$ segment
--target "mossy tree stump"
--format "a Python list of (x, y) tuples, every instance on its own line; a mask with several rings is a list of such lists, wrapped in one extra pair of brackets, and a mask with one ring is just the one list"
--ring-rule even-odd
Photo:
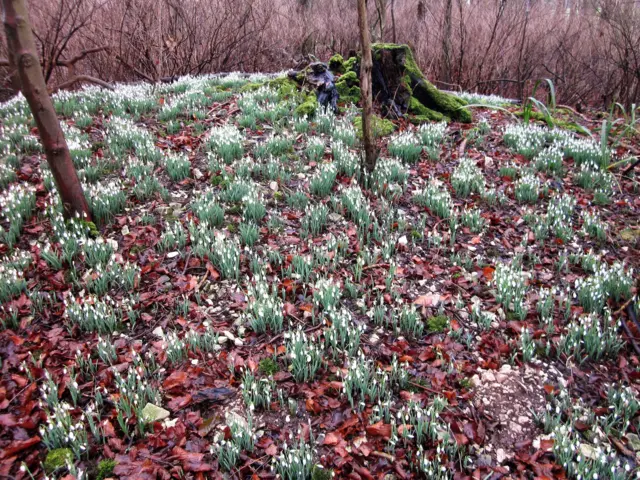
[[(418, 122), (434, 120), (439, 121), (447, 118), (467, 123), (472, 121), (471, 111), (466, 107), (467, 103), (454, 95), (442, 92), (426, 79), (416, 63), (411, 49), (406, 45), (377, 43), (372, 45), (373, 68), (372, 81), (374, 103), (380, 106), (383, 116), (390, 118), (399, 118), (408, 113), (411, 119)], [(345, 61), (340, 55), (335, 55), (329, 62), (329, 67), (337, 74), (342, 75), (336, 79), (336, 87), (340, 95), (340, 101), (348, 100), (353, 101), (359, 100), (359, 58), (354, 56)]]

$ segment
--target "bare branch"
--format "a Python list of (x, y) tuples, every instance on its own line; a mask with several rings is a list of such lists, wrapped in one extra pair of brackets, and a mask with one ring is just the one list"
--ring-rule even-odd
[(109, 46), (102, 46), (94, 48), (83, 50), (81, 53), (70, 59), (66, 60), (58, 60), (56, 66), (61, 66), (68, 67), (75, 64), (83, 59), (88, 55), (99, 52), (104, 51), (108, 51), (112, 48)]
[(71, 79), (65, 81), (60, 84), (49, 89), (51, 94), (59, 90), (73, 86), (76, 83), (89, 83), (98, 85), (110, 90), (114, 90), (114, 87), (109, 83), (94, 77), (87, 75), (80, 75), (72, 77)]
[(148, 81), (149, 82), (154, 83), (154, 80), (149, 76), (135, 67), (131, 65), (123, 59), (120, 55), (116, 55), (116, 59), (120, 61), (123, 65), (135, 73), (142, 78)]

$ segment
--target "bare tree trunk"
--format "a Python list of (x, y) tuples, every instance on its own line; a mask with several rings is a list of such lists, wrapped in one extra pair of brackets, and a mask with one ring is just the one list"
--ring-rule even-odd
[(384, 42), (384, 32), (386, 25), (386, 0), (375, 0), (376, 14), (377, 18), (374, 27), (377, 26), (378, 30), (377, 35), (375, 35), (375, 41), (380, 42)]
[(372, 99), (371, 76), (373, 63), (372, 61), (371, 44), (368, 21), (367, 22), (366, 0), (358, 0), (358, 19), (360, 34), (360, 39), (362, 54), (362, 59), (360, 67), (360, 83), (362, 103), (362, 122), (363, 140), (365, 152), (365, 170), (372, 171), (375, 166), (376, 160), (376, 156), (374, 140), (371, 127), (372, 105)]
[(71, 158), (67, 144), (47, 89), (36, 51), (36, 47), (24, 0), (2, 0), (2, 12), (7, 40), (11, 68), (17, 70), (21, 90), (27, 101), (35, 120), (48, 162), (61, 197), (65, 214), (68, 218), (77, 214), (90, 221), (89, 208)]
[(519, 97), (524, 103), (525, 95), (525, 87), (526, 79), (523, 70), (523, 59), (524, 53), (527, 37), (527, 31), (529, 22), (530, 14), (530, 6), (529, 4), (530, 0), (527, 0), (525, 8), (525, 17), (522, 30), (522, 35), (519, 50), (517, 69), (517, 76), (519, 92)]
[(443, 35), (442, 42), (443, 64), (443, 82), (451, 84), (451, 67), (452, 21), (452, 4), (453, 0), (446, 0), (445, 10), (443, 22)]
[(391, 0), (391, 10), (392, 30), (392, 39), (393, 43), (397, 43), (396, 27), (395, 14), (395, 0)]

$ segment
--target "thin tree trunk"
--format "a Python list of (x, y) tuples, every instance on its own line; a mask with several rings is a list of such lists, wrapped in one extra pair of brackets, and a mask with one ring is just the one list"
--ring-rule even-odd
[(384, 42), (384, 32), (386, 25), (386, 0), (375, 0), (376, 12), (377, 18), (375, 27), (376, 25), (378, 28), (378, 32), (377, 36), (374, 40), (378, 42)]
[(362, 122), (363, 140), (365, 152), (365, 170), (372, 171), (375, 166), (376, 160), (375, 146), (371, 127), (372, 105), (372, 90), (371, 85), (372, 61), (371, 44), (368, 21), (367, 22), (366, 0), (358, 0), (358, 19), (360, 34), (360, 39), (362, 54), (362, 59), (360, 67), (360, 81), (362, 104)]
[(392, 39), (393, 43), (397, 43), (396, 27), (395, 14), (395, 0), (391, 0), (391, 10), (392, 30)]
[(71, 158), (67, 144), (47, 89), (36, 51), (36, 47), (24, 0), (2, 0), (2, 12), (7, 40), (11, 68), (16, 70), (22, 92), (28, 103), (35, 120), (46, 157), (62, 201), (65, 214), (68, 218), (77, 214), (90, 221), (89, 208)]
[(442, 44), (443, 62), (443, 81), (450, 84), (451, 82), (451, 61), (452, 27), (452, 4), (453, 0), (446, 0), (444, 19)]

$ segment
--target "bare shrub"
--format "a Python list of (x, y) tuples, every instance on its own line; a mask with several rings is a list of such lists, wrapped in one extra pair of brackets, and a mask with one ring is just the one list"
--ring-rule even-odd
[[(369, 3), (374, 38), (384, 41), (396, 40), (412, 47), (423, 71), (443, 88), (460, 89), (518, 97), (529, 95), (533, 84), (538, 78), (552, 78), (561, 103), (608, 106), (613, 100), (628, 104), (640, 101), (640, 8), (633, 0), (554, 0), (377, 0)], [(179, 75), (229, 71), (276, 71), (289, 68), (311, 56), (325, 60), (335, 52), (347, 54), (358, 49), (357, 14), (354, 1), (348, 0), (30, 0), (31, 14), (43, 61), (43, 71), (49, 82), (61, 83), (71, 76), (62, 62), (103, 45), (110, 48), (84, 56), (72, 73), (93, 76), (109, 82), (145, 80), (153, 81)]]

